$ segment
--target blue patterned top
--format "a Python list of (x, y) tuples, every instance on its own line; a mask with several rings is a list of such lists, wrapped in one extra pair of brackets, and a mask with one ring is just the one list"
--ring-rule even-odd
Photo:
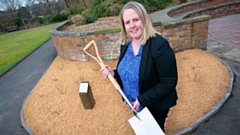
[[(119, 64), (117, 70), (120, 77), (122, 81), (123, 85), (123, 92), (130, 102), (134, 102), (138, 96), (139, 94), (139, 71), (141, 58), (142, 54), (142, 50), (143, 46), (141, 45), (137, 55), (135, 57), (133, 51), (132, 44), (130, 41), (128, 44), (128, 47), (126, 52)], [(143, 108), (141, 105), (138, 110), (139, 113)]]

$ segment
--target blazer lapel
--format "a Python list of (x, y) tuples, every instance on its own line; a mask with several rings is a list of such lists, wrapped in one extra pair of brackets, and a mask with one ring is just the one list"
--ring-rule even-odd
[(140, 66), (139, 75), (139, 88), (141, 91), (141, 87), (143, 80), (147, 65), (147, 63), (149, 56), (148, 57), (149, 53), (150, 49), (149, 51), (150, 44), (149, 39), (147, 42), (143, 47), (142, 53)]
[(128, 47), (128, 45), (121, 45), (120, 55), (119, 57), (119, 61), (118, 64), (120, 62), (124, 55)]
[(119, 61), (118, 59), (117, 68), (124, 55), (127, 49), (128, 45), (121, 45), (120, 50)]

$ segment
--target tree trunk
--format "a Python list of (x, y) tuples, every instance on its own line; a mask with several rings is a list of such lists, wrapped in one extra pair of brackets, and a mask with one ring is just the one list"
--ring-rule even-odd
[(85, 0), (82, 0), (82, 1), (84, 5), (84, 7), (87, 7)]
[(70, 4), (69, 0), (64, 0), (67, 8), (71, 16), (71, 14), (72, 14), (70, 10)]
[(21, 16), (21, 20), (23, 24), (25, 29), (27, 29), (27, 28), (24, 21), (22, 17)]

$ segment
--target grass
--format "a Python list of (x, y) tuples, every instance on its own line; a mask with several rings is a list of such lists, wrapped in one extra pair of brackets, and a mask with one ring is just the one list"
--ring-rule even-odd
[(42, 45), (42, 43), (46, 42), (51, 36), (48, 31), (53, 28), (59, 24), (50, 24), (52, 25), (48, 25), (30, 29), (14, 32), (1, 35), (0, 36), (0, 75), (1, 75), (5, 72), (11, 68), (20, 61), (27, 56), (37, 48)]

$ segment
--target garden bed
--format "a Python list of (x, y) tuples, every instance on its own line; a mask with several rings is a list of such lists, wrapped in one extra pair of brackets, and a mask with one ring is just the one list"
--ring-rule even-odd
[[(42, 135), (48, 134), (49, 135), (61, 134), (66, 135), (78, 134), (79, 135), (84, 134), (134, 135), (134, 133), (128, 121), (134, 114), (126, 108), (119, 94), (109, 80), (104, 78), (99, 70), (100, 66), (95, 62), (83, 62), (66, 60), (56, 57), (56, 58), (43, 77), (39, 81), (26, 100), (23, 110), (24, 120), (26, 124), (35, 134)], [(199, 49), (194, 49), (176, 53), (179, 78), (178, 80), (177, 91), (179, 98), (176, 106), (171, 109), (165, 124), (166, 129), (166, 134), (172, 134), (191, 125), (214, 107), (225, 94), (227, 92), (230, 79), (229, 71), (221, 61)], [(79, 89), (79, 85), (81, 81), (89, 81), (93, 94), (96, 103), (93, 109), (85, 110), (81, 102), (78, 91)], [(104, 61), (104, 63), (109, 65), (113, 68), (116, 66), (117, 60), (112, 60), (110, 61)]]

